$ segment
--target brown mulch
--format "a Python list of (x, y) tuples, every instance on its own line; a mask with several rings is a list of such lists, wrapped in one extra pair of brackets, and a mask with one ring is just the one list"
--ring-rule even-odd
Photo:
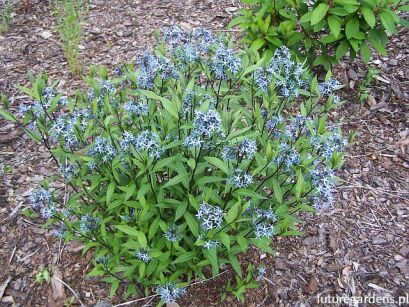
[[(335, 295), (350, 297), (369, 296), (403, 296), (409, 293), (409, 221), (409, 55), (408, 30), (402, 30), (389, 43), (389, 58), (375, 58), (371, 65), (381, 70), (379, 76), (369, 89), (374, 98), (361, 107), (357, 102), (358, 84), (366, 74), (366, 67), (359, 61), (343, 64), (334, 74), (346, 85), (341, 95), (348, 101), (342, 108), (331, 114), (335, 122), (340, 122), (344, 131), (356, 130), (357, 141), (349, 148), (344, 166), (338, 174), (343, 183), (337, 190), (337, 202), (333, 209), (314, 215), (303, 215), (305, 237), (279, 238), (273, 242), (272, 247), (277, 253), (276, 257), (266, 256), (255, 248), (241, 258), (243, 264), (264, 265), (267, 269), (266, 279), (260, 283), (260, 289), (247, 291), (245, 304), (255, 306), (315, 306), (318, 296)], [(53, 173), (52, 163), (44, 149), (30, 141), (15, 127), (0, 118), (0, 225), (0, 297), (3, 283), (8, 280), (0, 305), (15, 303), (21, 306), (60, 306), (62, 301), (54, 301), (52, 285), (35, 283), (35, 276), (42, 267), (58, 268), (64, 281), (78, 294), (83, 302), (90, 305), (108, 297), (109, 287), (98, 279), (84, 277), (90, 268), (89, 260), (90, 254), (81, 255), (80, 247), (73, 243), (65, 246), (55, 238), (50, 230), (41, 228), (41, 221), (25, 217), (22, 213), (31, 189), (41, 180)], [(223, 28), (233, 16), (238, 1), (184, 0), (127, 1), (123, 0), (93, 1), (86, 22), (85, 37), (81, 45), (81, 58), (84, 64), (103, 64), (112, 68), (119, 63), (131, 61), (141, 50), (154, 44), (154, 31), (168, 25), (178, 24), (185, 28), (201, 26), (215, 30)], [(71, 90), (82, 83), (80, 78), (71, 76), (64, 58), (47, 1), (35, 2), (32, 13), (17, 12), (8, 32), (0, 40), (0, 91), (7, 93), (17, 104), (26, 98), (14, 88), (14, 84), (27, 84), (27, 71), (39, 72), (46, 71), (52, 80), (62, 80), (58, 86), (62, 89)], [(231, 275), (227, 273), (217, 278), (190, 288), (179, 304), (185, 306), (240, 305), (230, 294), (223, 303), (220, 298)], [(47, 39), (40, 36), (46, 30), (54, 35)], [(119, 294), (111, 302), (118, 303), (125, 301)], [(65, 297), (71, 297), (72, 293), (65, 287)]]

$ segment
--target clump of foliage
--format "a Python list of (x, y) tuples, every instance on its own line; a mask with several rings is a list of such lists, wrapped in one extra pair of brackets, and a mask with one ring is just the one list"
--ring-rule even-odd
[(85, 4), (80, 0), (57, 0), (55, 3), (55, 12), (56, 28), (59, 34), (64, 54), (68, 63), (69, 68), (73, 74), (79, 74), (81, 71), (81, 66), (79, 60), (79, 44), (83, 36), (83, 30), (82, 26), (87, 10)]
[[(35, 100), (31, 105), (20, 105), (19, 117), (2, 108), (0, 114), (22, 126), (32, 138), (43, 143), (59, 166), (59, 178), (66, 183), (68, 194), (65, 203), (58, 189), (51, 189), (47, 181), (32, 193), (30, 203), (33, 210), (58, 228), (57, 235), (66, 240), (82, 240), (85, 245), (83, 252), (94, 249), (94, 267), (89, 276), (104, 276), (104, 280), (112, 284), (112, 296), (122, 281), (127, 285), (127, 295), (133, 295), (140, 289), (150, 292), (154, 288), (164, 303), (174, 301), (184, 293), (184, 287), (197, 278), (206, 278), (206, 268), (210, 267), (213, 276), (218, 274), (222, 265), (230, 265), (238, 277), (242, 277), (242, 268), (236, 256), (253, 245), (269, 253), (274, 253), (269, 244), (274, 236), (302, 235), (298, 228), (300, 212), (319, 210), (332, 204), (335, 179), (333, 170), (342, 164), (342, 152), (347, 144), (338, 129), (327, 123), (327, 112), (339, 104), (339, 98), (334, 93), (341, 85), (329, 76), (322, 84), (310, 76), (301, 63), (293, 61), (287, 48), (281, 47), (269, 61), (250, 50), (233, 52), (230, 40), (202, 29), (185, 32), (175, 26), (164, 30), (164, 40), (156, 50), (146, 50), (135, 63), (118, 67), (111, 78), (105, 68), (92, 69), (89, 77), (85, 79), (89, 87), (89, 92), (78, 90), (74, 98), (59, 94), (45, 76), (32, 80), (32, 88), (19, 87)], [(244, 290), (254, 284), (245, 282), (232, 289), (241, 297)], [(288, 108), (295, 110), (296, 116), (289, 115)]]
[(8, 0), (5, 0), (3, 4), (3, 8), (0, 11), (1, 21), (0, 30), (0, 34), (6, 33), (8, 31), (10, 22), (11, 20), (11, 15), (12, 9), (11, 11), (11, 6)]
[(328, 70), (334, 64), (348, 53), (353, 60), (359, 53), (367, 63), (372, 56), (371, 45), (380, 55), (387, 55), (385, 48), (388, 40), (388, 34), (397, 34), (397, 25), (401, 23), (407, 26), (408, 22), (400, 18), (397, 13), (401, 11), (408, 11), (409, 5), (403, 5), (408, 1), (394, 0), (359, 1), (355, 0), (315, 0), (311, 1), (299, 0), (242, 0), (249, 6), (241, 11), (240, 15), (231, 22), (230, 26), (237, 25), (246, 32), (245, 42), (251, 45), (256, 50), (265, 51), (269, 54), (283, 44), (315, 66), (322, 65)]
[(379, 74), (380, 73), (378, 69), (371, 67), (369, 67), (364, 79), (359, 82), (359, 97), (358, 99), (361, 104), (365, 103), (369, 99), (371, 95), (369, 89), (367, 88), (371, 85), (373, 81)]

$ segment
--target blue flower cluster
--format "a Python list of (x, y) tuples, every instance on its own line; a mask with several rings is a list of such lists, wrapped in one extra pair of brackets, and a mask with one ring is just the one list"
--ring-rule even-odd
[(60, 173), (66, 181), (68, 181), (72, 179), (78, 172), (78, 165), (76, 164), (72, 164), (68, 162), (67, 162), (63, 164), (60, 164), (59, 171)]
[(191, 133), (184, 141), (184, 145), (187, 147), (195, 147), (200, 146), (203, 142), (203, 138), (206, 137), (210, 138), (213, 134), (218, 133), (223, 136), (222, 122), (220, 116), (216, 110), (211, 109), (205, 112), (201, 111), (196, 111), (194, 120), (193, 121), (193, 129)]
[(261, 91), (267, 92), (270, 84), (274, 81), (276, 87), (284, 97), (297, 97), (301, 88), (305, 87), (306, 83), (306, 80), (303, 76), (303, 64), (291, 60), (291, 54), (288, 48), (283, 46), (276, 50), (272, 58), (266, 68), (258, 67), (254, 73), (255, 82)]
[(156, 292), (160, 297), (162, 301), (168, 304), (174, 302), (179, 298), (186, 293), (186, 292), (185, 288), (176, 287), (175, 283), (168, 282), (163, 285), (156, 288)]
[(252, 176), (248, 173), (238, 168), (236, 169), (235, 169), (227, 180), (227, 183), (236, 187), (237, 188), (245, 188), (253, 183), (254, 180)]
[(178, 233), (178, 229), (176, 225), (174, 224), (173, 224), (167, 229), (163, 236), (169, 241), (172, 242), (179, 241), (181, 238), (179, 234)]
[(85, 129), (88, 123), (88, 119), (92, 117), (91, 113), (86, 109), (82, 110), (78, 110), (72, 113), (63, 114), (57, 117), (50, 130), (50, 136), (54, 142), (64, 139), (64, 147), (72, 150), (78, 148), (79, 142), (77, 135), (78, 132), (84, 132)]
[(43, 188), (40, 188), (33, 190), (30, 197), (30, 206), (35, 210), (39, 210), (41, 215), (44, 219), (48, 219), (52, 218), (57, 209), (56, 204), (52, 199), (51, 193)]
[(137, 78), (137, 82), (140, 88), (145, 89), (153, 89), (155, 84), (154, 83), (156, 77), (159, 76), (163, 81), (171, 77), (176, 78), (178, 77), (178, 73), (171, 60), (163, 56), (157, 56), (152, 50), (146, 50), (137, 60), (137, 64), (140, 70), (140, 73)]
[(316, 195), (312, 197), (311, 201), (312, 200), (314, 208), (318, 210), (332, 206), (334, 201), (334, 197), (332, 191), (335, 187), (334, 175), (332, 170), (326, 167), (319, 166), (310, 172), (311, 179), (314, 186), (316, 190)]
[(233, 50), (227, 48), (221, 43), (217, 49), (216, 49), (213, 57), (210, 63), (210, 67), (217, 79), (223, 80), (228, 79), (229, 75), (237, 75), (242, 68), (242, 63), (241, 59), (236, 56)]
[(259, 208), (254, 208), (252, 216), (252, 222), (254, 229), (254, 231), (256, 238), (263, 238), (261, 237), (269, 238), (273, 237), (275, 233), (274, 227), (274, 223), (277, 221), (276, 216), (273, 210), (269, 209), (267, 210)]
[(329, 129), (330, 134), (329, 138), (324, 135), (316, 135), (310, 137), (310, 143), (317, 151), (321, 152), (326, 160), (330, 160), (332, 158), (333, 154), (339, 152), (343, 152), (348, 145), (348, 141), (342, 137), (342, 135), (334, 128)]
[(202, 28), (197, 28), (190, 32), (184, 31), (176, 26), (164, 28), (163, 33), (164, 40), (171, 54), (177, 60), (179, 69), (183, 69), (191, 64), (200, 60), (205, 60), (210, 48), (217, 42), (210, 31)]
[(137, 135), (136, 138), (130, 131), (125, 131), (122, 135), (122, 139), (120, 143), (121, 148), (125, 151), (129, 150), (131, 144), (135, 149), (136, 151), (141, 152), (146, 151), (150, 157), (159, 158), (163, 154), (164, 150), (161, 146), (159, 136), (154, 132), (149, 130), (145, 130)]
[(80, 225), (80, 231), (81, 233), (85, 233), (95, 231), (99, 228), (100, 223), (100, 219), (98, 217), (94, 217), (88, 214), (81, 216)]
[(98, 136), (95, 140), (93, 145), (89, 151), (88, 154), (94, 157), (101, 157), (102, 161), (105, 162), (112, 161), (110, 160), (114, 159), (117, 154), (117, 152), (113, 145), (111, 144), (109, 139)]
[(269, 132), (270, 131), (276, 129), (278, 125), (282, 123), (283, 121), (283, 117), (279, 114), (272, 116), (271, 118), (267, 120), (265, 125)]
[(242, 141), (239, 145), (235, 146), (226, 146), (224, 147), (221, 155), (223, 159), (228, 160), (235, 160), (236, 158), (243, 159), (252, 159), (255, 155), (257, 151), (257, 145), (256, 141), (251, 139), (246, 138), (242, 140)]
[(149, 111), (149, 107), (147, 103), (141, 102), (140, 102), (129, 101), (125, 103), (123, 107), (126, 112), (130, 115), (138, 117), (139, 116), (144, 116), (148, 115)]
[(223, 210), (218, 207), (210, 205), (207, 203), (202, 203), (200, 206), (196, 216), (201, 223), (201, 227), (206, 230), (208, 230), (215, 229), (220, 227), (222, 222), (223, 222)]
[(296, 148), (294, 148), (288, 143), (284, 141), (280, 144), (279, 148), (280, 150), (278, 154), (275, 158), (273, 162), (277, 165), (284, 165), (287, 171), (288, 170), (292, 168), (292, 167), (297, 165), (300, 163), (301, 159), (300, 155)]
[(135, 252), (135, 257), (140, 260), (146, 263), (149, 263), (152, 259), (152, 258), (149, 253), (150, 251), (146, 249), (140, 249), (136, 251)]

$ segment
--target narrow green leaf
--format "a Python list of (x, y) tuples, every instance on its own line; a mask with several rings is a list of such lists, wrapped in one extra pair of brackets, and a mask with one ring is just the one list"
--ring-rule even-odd
[(184, 217), (187, 223), (189, 228), (193, 235), (197, 237), (199, 234), (199, 227), (197, 221), (190, 212), (185, 212), (184, 215)]
[(175, 264), (183, 263), (187, 262), (191, 260), (196, 256), (196, 252), (190, 251), (192, 252), (186, 252), (176, 258), (172, 263)]
[(116, 185), (114, 182), (112, 182), (108, 185), (107, 189), (106, 198), (106, 203), (109, 204), (113, 195)]
[(138, 238), (138, 230), (130, 226), (126, 225), (115, 225), (115, 229), (116, 228), (128, 235)]
[(209, 261), (211, 265), (212, 269), (212, 273), (213, 277), (217, 275), (219, 272), (219, 268), (217, 258), (217, 249), (215, 248), (211, 248), (213, 249), (205, 250), (203, 252), (205, 256)]
[(211, 164), (215, 166), (219, 169), (223, 171), (224, 173), (228, 175), (230, 172), (228, 166), (221, 160), (215, 157), (205, 157), (203, 158)]
[(130, 200), (128, 199), (133, 195), (136, 190), (136, 186), (133, 182), (127, 189), (126, 192), (124, 201)]

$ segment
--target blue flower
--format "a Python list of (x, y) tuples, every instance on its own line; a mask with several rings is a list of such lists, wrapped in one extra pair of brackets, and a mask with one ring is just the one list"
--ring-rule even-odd
[(209, 205), (208, 203), (202, 203), (199, 208), (198, 212), (196, 216), (201, 223), (201, 227), (206, 230), (208, 230), (215, 229), (220, 227), (223, 220), (223, 210), (218, 207)]
[(217, 79), (221, 79), (223, 80), (228, 78), (228, 74), (235, 75), (241, 70), (242, 66), (242, 61), (234, 54), (233, 50), (227, 48), (223, 45), (221, 43), (215, 51), (210, 63), (211, 70), (215, 75)]
[(149, 263), (152, 259), (152, 258), (149, 254), (149, 250), (145, 249), (140, 249), (136, 251), (135, 252), (135, 257), (140, 260), (146, 263)]
[(149, 111), (149, 107), (148, 104), (141, 102), (136, 103), (133, 101), (129, 101), (125, 103), (123, 107), (125, 111), (126, 111), (131, 114), (129, 115), (140, 116), (144, 116), (148, 115)]
[(100, 223), (100, 219), (96, 217), (93, 217), (88, 214), (81, 216), (80, 225), (80, 232), (82, 233), (86, 233), (90, 231), (94, 231), (98, 229)]
[(258, 267), (256, 271), (257, 273), (256, 280), (260, 281), (260, 280), (264, 279), (265, 275), (266, 275), (266, 271), (265, 267), (261, 266), (259, 267)]
[(254, 180), (252, 176), (248, 173), (238, 168), (236, 169), (235, 169), (227, 180), (227, 183), (234, 186), (238, 188), (245, 188), (253, 183)]
[(211, 249), (216, 248), (218, 247), (220, 243), (218, 241), (214, 240), (209, 240), (207, 241), (206, 241), (203, 247), (203, 248), (207, 250)]
[(178, 235), (178, 230), (176, 225), (174, 224), (171, 226), (170, 226), (164, 234), (163, 236), (169, 241), (172, 242), (176, 241), (180, 241), (181, 238), (179, 234)]
[(162, 301), (168, 304), (174, 302), (179, 298), (187, 292), (184, 288), (180, 288), (176, 287), (175, 283), (172, 283), (168, 282), (163, 285), (156, 288), (156, 292), (160, 297)]

